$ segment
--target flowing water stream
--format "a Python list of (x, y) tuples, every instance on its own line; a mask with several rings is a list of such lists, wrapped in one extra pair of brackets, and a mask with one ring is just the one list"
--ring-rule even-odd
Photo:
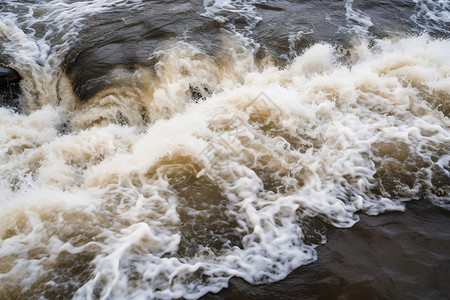
[(450, 2), (446, 0), (344, 1), (241, 1), (221, 0), (189, 1), (75, 0), (32, 1), (0, 0), (0, 64), (15, 69), (22, 77), (15, 107), (4, 105), (0, 109), (0, 299), (198, 299), (274, 299), (330, 299), (449, 298), (450, 270)]

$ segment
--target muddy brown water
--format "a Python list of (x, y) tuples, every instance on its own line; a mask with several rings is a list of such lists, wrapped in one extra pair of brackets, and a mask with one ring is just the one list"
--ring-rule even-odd
[(449, 2), (424, 0), (366, 1), (213, 1), (87, 1), (0, 1), (0, 64), (18, 71), (22, 82), (2, 85), (0, 100), (0, 282), (0, 299), (446, 299), (450, 298), (450, 170), (449, 9)]

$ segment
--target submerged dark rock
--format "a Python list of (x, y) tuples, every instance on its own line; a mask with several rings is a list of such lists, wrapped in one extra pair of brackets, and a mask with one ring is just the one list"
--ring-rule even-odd
[(20, 96), (20, 83), (21, 77), (18, 72), (13, 69), (1, 66), (0, 67), (0, 107), (6, 107), (12, 109), (17, 112), (21, 111)]
[(205, 100), (207, 96), (211, 95), (212, 92), (205, 86), (201, 85), (202, 86), (196, 86), (189, 84), (189, 93), (193, 102), (198, 103), (200, 99), (201, 100)]
[(12, 83), (20, 81), (21, 78), (18, 72), (13, 69), (0, 66), (0, 86), (6, 85)]

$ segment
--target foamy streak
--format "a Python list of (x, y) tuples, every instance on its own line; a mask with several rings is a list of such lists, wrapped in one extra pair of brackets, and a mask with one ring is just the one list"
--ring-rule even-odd
[(346, 0), (345, 3), (346, 14), (345, 14), (347, 21), (350, 32), (351, 31), (361, 36), (365, 36), (368, 34), (368, 30), (373, 24), (369, 16), (365, 15), (361, 11), (353, 9), (353, 0)]
[(217, 21), (221, 23), (227, 23), (227, 25), (230, 29), (235, 30), (235, 26), (231, 23), (228, 23), (230, 20), (223, 16), (222, 13), (228, 13), (237, 14), (245, 18), (247, 25), (245, 28), (247, 32), (251, 31), (262, 18), (256, 14), (253, 4), (266, 2), (267, 1), (243, 0), (204, 0), (203, 3), (205, 10), (204, 16), (213, 18)]
[[(236, 37), (249, 48), (256, 50), (260, 47), (260, 44), (253, 39), (252, 35), (252, 31), (255, 27), (262, 19), (257, 13), (254, 4), (267, 2), (264, 0), (259, 1), (255, 0), (203, 0), (203, 6), (205, 11), (202, 15), (213, 19), (235, 34)], [(239, 18), (245, 19), (245, 25), (242, 29), (234, 23), (240, 23)]]
[(295, 34), (290, 35), (288, 38), (289, 46), (289, 52), (290, 58), (294, 58), (299, 55), (298, 54), (295, 48), (296, 48), (296, 42), (301, 40), (302, 39), (304, 35), (312, 34), (314, 31), (312, 28), (311, 30), (306, 32), (300, 31)]
[(416, 14), (410, 17), (423, 31), (428, 32), (432, 31), (446, 33), (446, 34), (450, 33), (450, 2), (445, 0), (412, 0), (416, 4), (415, 11), (416, 9)]
[[(259, 71), (254, 64), (251, 52), (236, 46), (220, 65), (194, 47), (180, 43), (168, 47), (160, 57), (156, 78), (132, 75), (133, 94), (127, 99), (126, 86), (119, 87), (123, 96), (115, 109), (143, 105), (151, 113), (157, 107), (166, 113), (160, 118), (154, 116), (144, 133), (140, 121), (127, 126), (102, 123), (89, 127), (90, 115), (103, 114), (101, 107), (90, 102), (72, 125), (73, 132), (63, 136), (56, 133), (65, 115), (56, 108), (46, 107), (24, 117), (1, 109), (1, 226), (0, 298), (10, 298), (30, 290), (33, 295), (73, 293), (77, 299), (197, 298), (210, 291), (217, 291), (226, 286), (230, 276), (240, 276), (252, 284), (280, 280), (295, 268), (316, 259), (315, 246), (305, 244), (301, 223), (308, 217), (317, 216), (336, 227), (350, 227), (358, 220), (358, 210), (369, 214), (405, 209), (402, 201), (428, 190), (437, 205), (449, 204), (448, 193), (432, 193), (436, 175), (448, 180), (450, 153), (450, 120), (444, 114), (448, 107), (450, 59), (447, 54), (450, 49), (450, 41), (429, 41), (426, 36), (397, 41), (379, 40), (371, 52), (364, 44), (354, 47), (351, 67), (340, 64), (341, 58), (329, 44), (316, 44), (282, 70), (269, 65)], [(189, 103), (189, 83), (204, 83), (212, 93), (198, 103)], [(67, 259), (79, 268), (67, 268)]]

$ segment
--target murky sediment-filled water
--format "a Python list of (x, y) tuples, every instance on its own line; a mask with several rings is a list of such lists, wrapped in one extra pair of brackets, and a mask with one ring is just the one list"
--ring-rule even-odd
[(378, 1), (158, 1), (56, 0), (52, 1), (0, 1), (0, 64), (15, 69), (21, 76), (20, 93), (12, 103), (2, 93), (0, 115), (0, 299), (198, 299), (274, 299), (331, 299), (448, 298), (450, 274), (450, 116), (450, 3), (444, 0)]

